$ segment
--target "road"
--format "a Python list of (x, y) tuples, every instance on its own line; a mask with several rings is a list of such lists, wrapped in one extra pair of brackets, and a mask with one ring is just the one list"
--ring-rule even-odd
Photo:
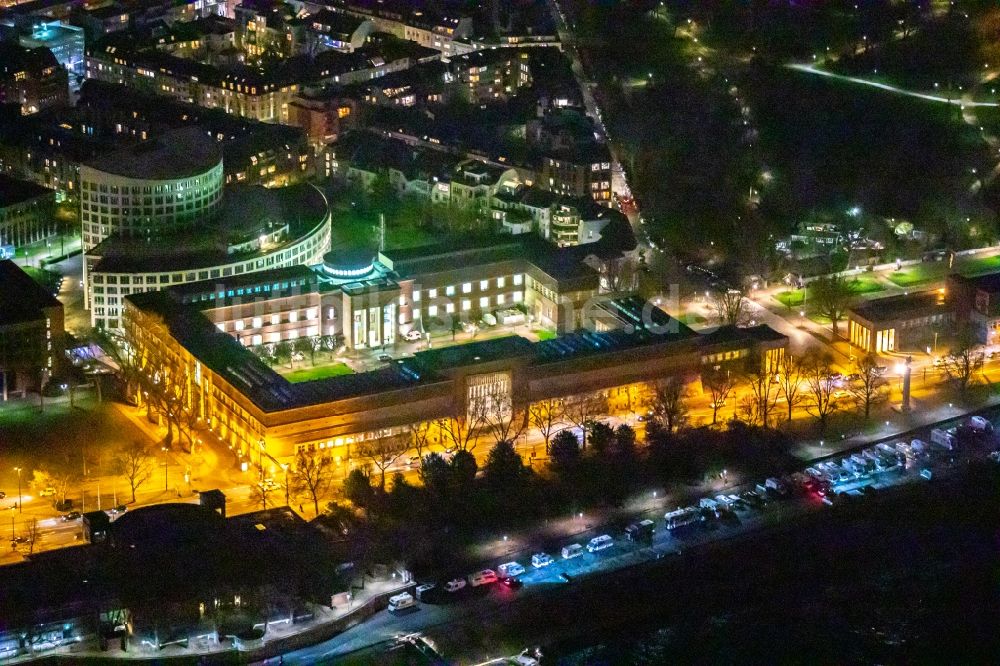
[[(692, 526), (683, 532), (665, 530), (660, 519), (651, 544), (635, 544), (624, 540), (619, 532), (611, 532), (616, 540), (613, 548), (567, 560), (560, 558), (557, 544), (537, 544), (538, 550), (547, 549), (558, 560), (544, 569), (531, 568), (520, 578), (524, 586), (516, 592), (498, 584), (485, 591), (463, 591), (463, 598), (444, 604), (423, 603), (410, 613), (398, 616), (382, 611), (371, 619), (323, 643), (284, 655), (284, 662), (291, 664), (331, 663), (334, 659), (365, 648), (392, 643), (401, 636), (415, 634), (447, 635), (450, 625), (511, 622), (518, 613), (531, 609), (535, 595), (549, 595), (572, 589), (576, 579), (623, 570), (639, 564), (680, 556), (689, 551), (722, 541), (736, 539), (795, 520), (811, 513), (825, 510), (827, 506), (819, 496), (809, 495), (797, 499), (773, 501), (762, 510), (747, 507), (737, 510), (729, 519), (708, 521), (705, 527)], [(930, 470), (935, 478), (952, 474), (967, 460), (981, 459), (997, 446), (997, 437), (992, 434), (964, 443), (958, 452), (935, 451), (926, 459), (908, 462), (899, 468), (869, 475), (841, 484), (837, 490), (846, 491), (864, 485), (875, 490), (905, 484), (927, 483), (921, 475), (923, 470)], [(585, 544), (588, 536), (599, 534), (601, 527), (574, 541)], [(925, 430), (918, 430), (906, 437), (917, 435), (926, 440), (930, 438)], [(995, 411), (991, 417), (994, 422), (1000, 423)], [(844, 458), (842, 453), (833, 460)], [(562, 575), (569, 574), (569, 582)]]

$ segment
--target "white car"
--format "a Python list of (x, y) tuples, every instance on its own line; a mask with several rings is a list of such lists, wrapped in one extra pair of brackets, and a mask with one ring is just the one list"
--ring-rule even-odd
[(587, 545), (587, 550), (592, 553), (609, 548), (613, 545), (613, 538), (609, 535), (601, 535), (590, 540)]
[(538, 568), (542, 568), (550, 565), (554, 563), (554, 559), (546, 553), (542, 552), (533, 555), (531, 561), (533, 567)]
[(469, 575), (468, 578), (469, 582), (472, 587), (477, 587), (483, 585), (495, 583), (499, 580), (496, 572), (490, 569), (485, 569)]
[(499, 575), (506, 578), (506, 577), (513, 578), (525, 573), (525, 567), (515, 561), (512, 561), (499, 565), (498, 570)]
[(412, 595), (406, 592), (390, 597), (387, 609), (391, 612), (395, 612), (413, 607), (416, 603)]
[(411, 342), (418, 341), (422, 339), (422, 335), (419, 330), (414, 329), (407, 332), (403, 335), (404, 339)]
[(451, 580), (444, 584), (443, 588), (446, 592), (453, 593), (457, 592), (463, 589), (466, 585), (465, 579), (459, 578)]

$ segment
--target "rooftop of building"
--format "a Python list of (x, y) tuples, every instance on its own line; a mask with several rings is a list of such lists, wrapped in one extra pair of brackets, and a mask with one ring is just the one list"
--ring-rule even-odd
[(0, 209), (46, 196), (54, 196), (54, 191), (29, 181), (17, 179), (0, 174)]
[(88, 166), (105, 173), (140, 180), (173, 180), (187, 178), (203, 174), (222, 162), (222, 151), (218, 143), (210, 137), (204, 129), (196, 127), (183, 127), (153, 139), (106, 154), (92, 161)]
[(968, 277), (957, 274), (949, 275), (949, 280), (962, 283), (976, 289), (991, 293), (1000, 292), (1000, 272), (995, 272), (981, 275)]
[(313, 30), (327, 34), (348, 38), (369, 19), (327, 9), (321, 9), (320, 12), (298, 19)]
[[(273, 252), (297, 240), (324, 220), (328, 212), (327, 200), (318, 189), (306, 182), (282, 188), (265, 188), (261, 186), (235, 185), (225, 189), (222, 204), (218, 213), (196, 225), (196, 232), (189, 228), (168, 236), (151, 239), (131, 239), (113, 235), (87, 253), (100, 258), (92, 270), (96, 273), (143, 273), (163, 271), (193, 270), (226, 264)], [(277, 246), (229, 253), (229, 246), (253, 241), (262, 233), (275, 231), (286, 223), (289, 228), (287, 234)]]
[(11, 260), (0, 260), (0, 327), (26, 323), (45, 319), (44, 309), (63, 306), (55, 296), (40, 285)]
[(923, 316), (937, 310), (945, 311), (949, 306), (942, 291), (933, 290), (867, 300), (850, 308), (849, 312), (854, 314), (861, 318), (871, 322), (889, 322), (910, 317)]
[(24, 47), (15, 42), (0, 41), (0, 80), (11, 77), (16, 73), (23, 71), (27, 71), (37, 76), (44, 70), (51, 68), (57, 68), (61, 69), (54, 55), (50, 49), (43, 47), (30, 48)]

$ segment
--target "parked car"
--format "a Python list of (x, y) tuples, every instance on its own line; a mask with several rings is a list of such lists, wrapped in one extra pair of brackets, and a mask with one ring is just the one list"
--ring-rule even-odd
[(417, 600), (422, 601), (427, 601), (434, 593), (437, 587), (435, 583), (425, 583), (417, 586), (415, 589), (415, 595)]
[(512, 561), (499, 565), (497, 571), (500, 577), (511, 578), (516, 577), (524, 573), (525, 569), (522, 565), (515, 561)]
[(613, 538), (609, 535), (605, 534), (592, 538), (587, 545), (587, 551), (593, 553), (609, 548), (613, 545)]
[(971, 416), (968, 421), (969, 427), (976, 431), (989, 433), (993, 431), (993, 426), (988, 420), (981, 416)]
[(387, 363), (393, 361), (392, 356), (386, 353), (380, 353), (378, 356), (378, 361), (380, 362)]
[(477, 587), (489, 584), (496, 583), (498, 579), (497, 573), (490, 569), (485, 569), (469, 575), (468, 580), (471, 587)]
[(62, 518), (65, 521), (71, 521), (79, 519), (81, 517), (81, 513), (77, 511), (71, 511), (71, 512), (64, 514)]
[(415, 329), (406, 332), (403, 336), (404, 340), (412, 342), (418, 341), (422, 339), (422, 335), (421, 332)]
[(414, 598), (408, 591), (389, 597), (388, 610), (391, 612), (396, 612), (413, 607), (417, 604)]
[(627, 526), (625, 531), (626, 537), (629, 541), (636, 542), (647, 542), (652, 540), (655, 529), (655, 521), (648, 519)]
[(466, 580), (461, 578), (457, 578), (451, 580), (444, 584), (443, 588), (446, 592), (450, 593), (454, 593), (458, 592), (466, 587)]
[(579, 544), (572, 544), (562, 548), (561, 552), (563, 559), (570, 559), (581, 556), (585, 553), (584, 547)]
[(554, 563), (554, 558), (543, 552), (533, 554), (531, 561), (534, 568), (542, 568), (550, 565)]
[(50, 497), (55, 495), (56, 491), (53, 487), (49, 486), (39, 492), (39, 497)]

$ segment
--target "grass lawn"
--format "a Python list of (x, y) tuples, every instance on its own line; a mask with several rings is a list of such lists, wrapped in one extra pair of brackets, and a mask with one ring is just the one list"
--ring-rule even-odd
[(872, 293), (884, 290), (884, 286), (872, 277), (863, 276), (850, 281), (849, 282), (852, 292), (857, 295)]
[(793, 308), (799, 306), (803, 303), (803, 290), (798, 289), (780, 292), (774, 296), (775, 298), (784, 305), (789, 308)]
[(943, 262), (936, 262), (927, 264), (917, 265), (903, 269), (899, 271), (895, 271), (888, 275), (888, 279), (897, 285), (904, 288), (921, 284), (943, 277), (947, 272), (947, 264)]
[(290, 382), (295, 383), (324, 379), (330, 377), (352, 374), (354, 371), (348, 366), (341, 362), (333, 363), (333, 364), (302, 368), (281, 374)]
[(558, 337), (556, 333), (550, 330), (546, 329), (538, 329), (534, 331), (534, 332), (540, 341), (544, 341)]
[(963, 275), (976, 275), (981, 273), (994, 272), (1000, 269), (1000, 255), (972, 259), (960, 263), (957, 271)]

